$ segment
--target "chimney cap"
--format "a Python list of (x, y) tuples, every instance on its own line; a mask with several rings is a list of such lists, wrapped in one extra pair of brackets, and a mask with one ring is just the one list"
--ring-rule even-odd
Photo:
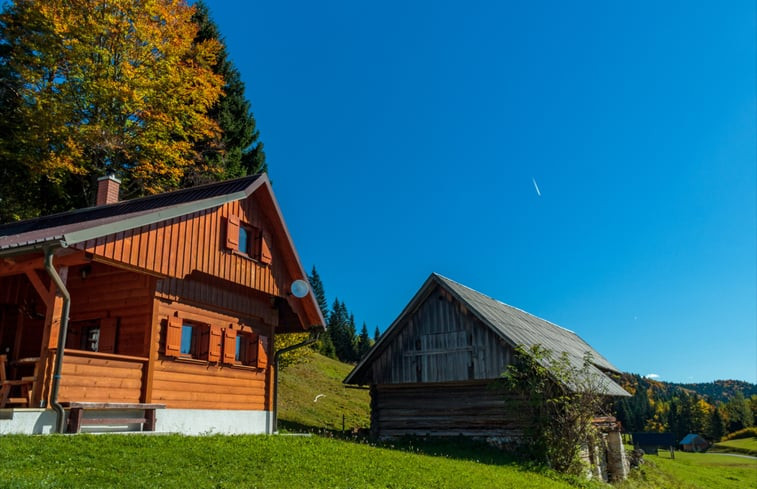
[(121, 183), (121, 180), (116, 177), (113, 173), (109, 172), (106, 175), (102, 176), (97, 179), (98, 182), (106, 180), (111, 180), (119, 184)]

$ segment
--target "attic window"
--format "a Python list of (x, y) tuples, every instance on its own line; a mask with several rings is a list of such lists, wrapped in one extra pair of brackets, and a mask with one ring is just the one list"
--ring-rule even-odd
[(239, 235), (237, 251), (259, 261), (260, 257), (260, 233), (258, 229), (252, 226), (242, 223), (239, 227)]

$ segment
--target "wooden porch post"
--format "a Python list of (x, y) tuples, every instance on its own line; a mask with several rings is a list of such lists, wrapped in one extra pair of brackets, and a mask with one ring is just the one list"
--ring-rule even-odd
[[(54, 353), (49, 350), (58, 348), (57, 344), (63, 304), (63, 298), (57, 289), (55, 283), (51, 281), (49, 289), (46, 312), (39, 363), (36, 368), (37, 376), (35, 380), (32, 396), (32, 406), (40, 406), (44, 400), (46, 406), (50, 393), (54, 361)], [(68, 267), (60, 267), (58, 272), (65, 285), (67, 281)]]

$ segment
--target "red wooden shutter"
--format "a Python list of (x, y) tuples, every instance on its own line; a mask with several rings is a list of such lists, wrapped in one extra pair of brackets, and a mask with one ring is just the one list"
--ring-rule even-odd
[(198, 343), (196, 346), (196, 358), (206, 360), (208, 359), (210, 340), (210, 331), (208, 327), (203, 327), (195, 326), (195, 331), (199, 330), (199, 334)]
[(165, 353), (167, 356), (180, 357), (182, 326), (182, 319), (175, 317), (169, 317), (167, 323), (165, 349)]
[(262, 335), (258, 337), (257, 346), (257, 368), (264, 369), (268, 366), (268, 338)]
[(223, 362), (231, 364), (235, 363), (236, 343), (236, 332), (228, 328), (224, 330), (223, 358)]
[(107, 353), (115, 353), (115, 349), (117, 330), (117, 318), (104, 318), (100, 320), (100, 330), (98, 344), (98, 352)]
[(258, 354), (258, 347), (257, 349), (258, 337), (259, 335), (253, 333), (253, 334), (246, 337), (247, 341), (246, 348), (246, 356), (243, 362), (247, 365), (256, 366), (257, 362)]
[(210, 328), (208, 356), (207, 360), (213, 362), (217, 362), (221, 359), (222, 341), (222, 331), (220, 327), (216, 326), (211, 326)]
[(263, 231), (261, 239), (261, 246), (260, 261), (265, 264), (271, 264), (272, 262), (271, 239), (269, 234)]
[(239, 245), (239, 234), (240, 220), (238, 216), (234, 215), (229, 215), (227, 219), (226, 232), (226, 248), (233, 250), (237, 250)]

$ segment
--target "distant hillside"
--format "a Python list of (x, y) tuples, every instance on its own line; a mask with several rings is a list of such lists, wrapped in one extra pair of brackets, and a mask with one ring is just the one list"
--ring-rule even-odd
[(296, 431), (333, 430), (341, 430), (343, 415), (345, 429), (368, 428), (370, 424), (370, 397), (367, 389), (348, 388), (341, 382), (354, 367), (318, 354), (314, 354), (309, 361), (290, 366), (282, 370), (279, 388), (279, 428)]
[(713, 382), (682, 384), (671, 383), (671, 385), (681, 387), (695, 392), (710, 399), (711, 402), (726, 402), (733, 397), (737, 391), (741, 391), (745, 398), (749, 398), (753, 395), (757, 395), (757, 384), (736, 380), (717, 380)]

